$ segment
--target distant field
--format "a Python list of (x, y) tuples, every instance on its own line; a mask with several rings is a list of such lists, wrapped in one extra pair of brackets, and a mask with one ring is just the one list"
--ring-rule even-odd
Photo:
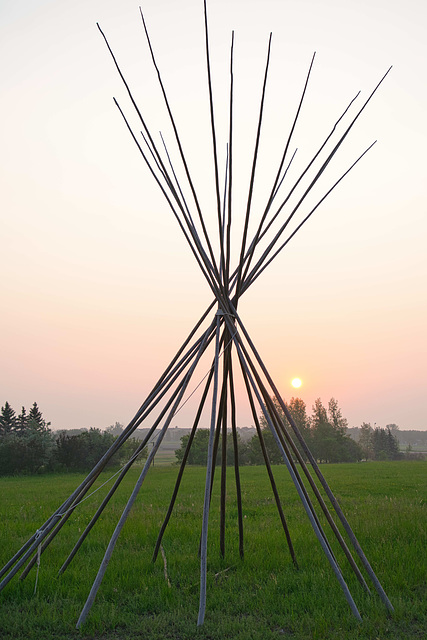
[[(74, 627), (103, 556), (104, 550), (139, 471), (132, 470), (107, 510), (64, 575), (58, 578), (56, 573), (104, 495), (106, 487), (79, 507), (41, 559), (37, 592), (34, 596), (35, 570), (21, 583), (15, 578), (0, 595), (0, 637), (4, 640), (42, 640), (95, 639), (104, 640), (181, 639), (219, 640), (224, 638), (313, 640), (421, 640), (427, 636), (426, 546), (427, 462), (406, 462), (323, 465), (322, 469), (341, 504), (372, 565), (396, 610), (390, 617), (378, 597), (364, 594), (333, 540), (332, 545), (363, 618), (362, 624), (355, 620), (314, 535), (284, 466), (274, 468), (300, 569), (293, 569), (264, 467), (242, 467), (245, 534), (245, 560), (241, 561), (238, 554), (236, 512), (231, 468), (228, 479), (227, 547), (225, 560), (219, 557), (218, 524), (218, 474), (215, 481), (209, 535), (207, 618), (204, 627), (196, 628), (199, 590), (199, 566), (198, 553), (205, 469), (188, 467), (172, 520), (163, 540), (170, 586), (166, 582), (162, 557), (154, 564), (150, 561), (158, 530), (167, 508), (177, 470), (176, 466), (164, 465), (157, 458), (122, 534), (87, 622), (79, 633)], [(81, 478), (80, 474), (0, 479), (1, 562), (2, 566), (75, 487)]]
[(179, 443), (173, 442), (163, 442), (158, 451), (155, 457), (154, 466), (159, 465), (168, 465), (176, 463), (177, 459), (175, 455), (175, 449), (179, 448)]

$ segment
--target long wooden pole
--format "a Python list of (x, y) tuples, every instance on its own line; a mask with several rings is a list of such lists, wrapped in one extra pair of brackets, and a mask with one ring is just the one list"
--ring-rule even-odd
[(155, 562), (160, 548), (163, 536), (170, 519), (178, 493), (185, 468), (190, 452), (191, 448), (200, 420), (201, 416), (207, 397), (210, 386), (213, 378), (214, 368), (212, 367), (209, 374), (193, 425), (181, 463), (178, 475), (175, 484), (173, 492), (168, 509), (157, 538), (152, 560)]
[(251, 388), (243, 363), (240, 363), (252, 414), (256, 428), (264, 461), (278, 512), (279, 516), (285, 535), (292, 560), (297, 569), (298, 565), (290, 534), (284, 513), (269, 459), (265, 444), (264, 439), (258, 418)]
[(244, 264), (244, 257), (246, 253), (246, 245), (253, 194), (259, 147), (263, 117), (265, 97), (270, 59), (272, 34), (270, 33), (263, 85), (259, 111), (258, 123), (255, 146), (254, 150), (249, 188), (246, 209), (245, 217), (238, 269), (236, 285), (236, 305), (240, 294), (242, 275), (242, 271)]
[(208, 529), (210, 502), (211, 479), (214, 462), (213, 455), (213, 450), (216, 416), (217, 399), (218, 389), (219, 363), (220, 325), (220, 315), (217, 313), (216, 343), (215, 350), (215, 361), (212, 402), (210, 429), (207, 460), (204, 502), (202, 522), (201, 547), (200, 570), (200, 586), (199, 609), (197, 624), (199, 626), (203, 624), (205, 615), (206, 605), (207, 565), (207, 549)]
[(229, 362), (229, 377), (230, 393), (231, 415), (232, 436), (233, 440), (234, 466), (238, 520), (239, 542), (239, 553), (242, 560), (244, 556), (244, 541), (243, 518), (242, 499), (241, 484), (239, 466), (239, 457), (237, 433), (236, 408), (236, 404), (233, 371), (232, 364), (231, 351), (230, 349)]
[[(204, 0), (204, 13), (205, 35), (205, 42), (206, 64), (209, 98), (212, 146), (214, 165), (214, 177), (216, 196), (218, 230), (219, 236), (220, 258), (219, 256), (220, 266), (220, 273), (225, 274), (226, 267), (225, 262), (224, 239), (222, 219), (222, 212), (219, 179), (217, 144), (215, 123), (213, 97), (211, 74), (211, 67), (209, 47), (209, 36), (206, 0)], [(224, 282), (221, 278), (219, 273), (219, 281)]]

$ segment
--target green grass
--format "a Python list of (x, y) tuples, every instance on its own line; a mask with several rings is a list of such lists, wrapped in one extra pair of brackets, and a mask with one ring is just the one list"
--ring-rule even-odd
[(176, 447), (176, 443), (167, 443), (170, 447), (160, 447), (155, 457), (154, 466), (161, 466), (174, 464), (178, 461), (175, 455), (175, 451), (174, 446)]
[[(146, 639), (253, 639), (398, 640), (423, 639), (427, 636), (426, 589), (426, 462), (399, 462), (358, 464), (324, 465), (322, 469), (377, 574), (396, 610), (391, 617), (375, 593), (370, 597), (362, 590), (334, 542), (333, 547), (363, 618), (362, 624), (355, 620), (315, 537), (284, 466), (274, 469), (300, 568), (293, 568), (264, 467), (244, 467), (241, 471), (243, 492), (245, 535), (245, 560), (238, 555), (236, 511), (232, 469), (228, 478), (226, 558), (220, 559), (218, 527), (218, 475), (214, 487), (209, 533), (207, 614), (204, 627), (196, 628), (199, 591), (199, 563), (198, 554), (205, 469), (187, 468), (173, 517), (163, 540), (170, 587), (165, 580), (162, 557), (153, 565), (151, 558), (157, 534), (166, 510), (178, 468), (156, 464), (149, 473), (117, 545), (105, 577), (87, 621), (80, 632), (74, 627), (124, 504), (139, 471), (131, 471), (104, 514), (65, 573), (57, 579), (58, 570), (105, 493), (105, 488), (78, 507), (41, 559), (37, 592), (34, 596), (35, 573), (34, 569), (25, 581), (13, 580), (0, 595), (0, 636), (2, 640), (42, 638), (46, 640), (84, 639), (123, 640)], [(5, 563), (82, 479), (78, 474), (0, 479), (1, 565)]]

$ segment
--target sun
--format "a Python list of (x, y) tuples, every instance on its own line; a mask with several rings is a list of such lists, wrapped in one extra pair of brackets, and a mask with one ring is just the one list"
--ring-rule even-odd
[(295, 388), (297, 388), (301, 387), (302, 383), (301, 379), (299, 378), (295, 378), (291, 381), (291, 385)]

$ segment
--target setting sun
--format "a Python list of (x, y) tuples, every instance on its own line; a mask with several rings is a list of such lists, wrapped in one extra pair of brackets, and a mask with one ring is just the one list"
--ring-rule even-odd
[(301, 379), (297, 378), (294, 378), (291, 382), (291, 383), (294, 388), (298, 388), (301, 387), (302, 383)]

